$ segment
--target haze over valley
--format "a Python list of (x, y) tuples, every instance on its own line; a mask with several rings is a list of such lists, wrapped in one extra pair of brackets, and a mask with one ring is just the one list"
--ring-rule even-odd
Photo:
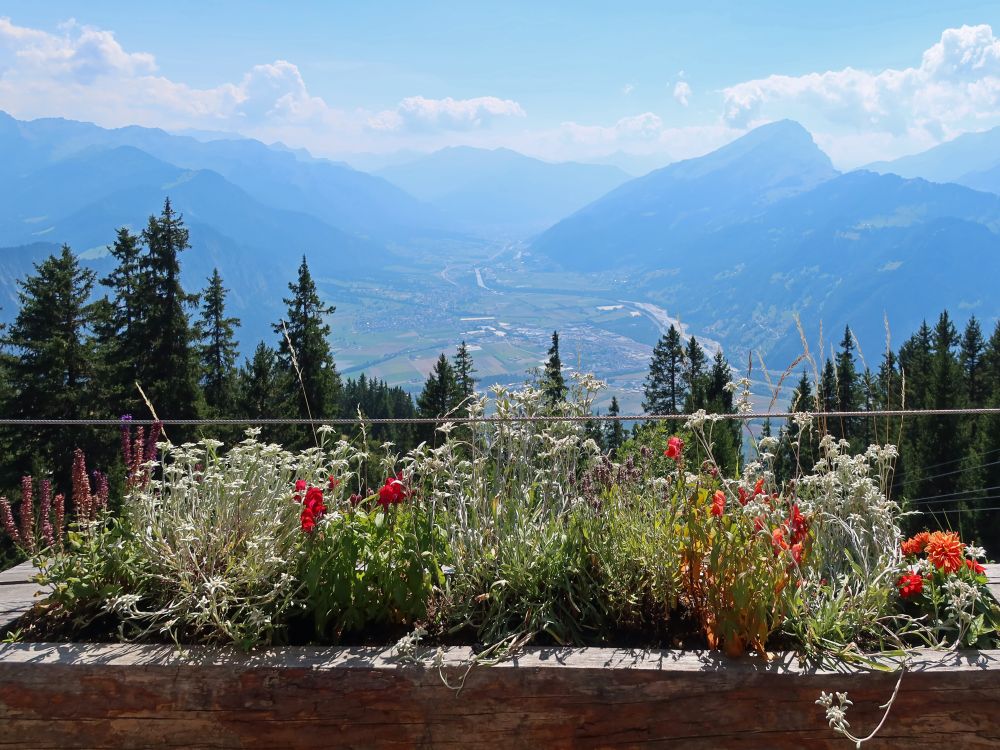
[[(198, 291), (216, 266), (231, 292), (230, 308), (243, 322), (238, 335), (246, 354), (282, 314), (281, 299), (302, 255), (306, 255), (325, 299), (338, 307), (331, 321), (337, 366), (347, 375), (363, 372), (417, 391), (439, 353), (467, 341), (484, 382), (517, 382), (542, 362), (551, 330), (559, 329), (568, 366), (591, 370), (609, 382), (624, 404), (637, 410), (651, 347), (672, 322), (742, 365), (751, 350), (778, 372), (803, 351), (795, 318), (799, 316), (815, 353), (822, 333), (828, 347), (849, 324), (872, 361), (884, 351), (886, 317), (897, 344), (931, 311), (949, 308), (959, 321), (973, 313), (990, 326), (1000, 313), (994, 285), (1000, 274), (1000, 195), (945, 180), (934, 152), (903, 160), (899, 177), (890, 162), (870, 171), (839, 172), (803, 127), (789, 120), (764, 125), (716, 151), (632, 178), (616, 167), (539, 161), (507, 150), (447, 149), (371, 175), (334, 162), (249, 139), (200, 140), (147, 128), (106, 129), (61, 119), (23, 121), (0, 114), (0, 147), (3, 151), (0, 232), (0, 296), (5, 320), (17, 310), (17, 280), (65, 241), (101, 274), (111, 269), (105, 248), (119, 225), (139, 230), (167, 195), (190, 227), (192, 247), (181, 259), (186, 288)], [(1000, 162), (1000, 136), (974, 135), (978, 163)], [(947, 158), (955, 172), (966, 168)]]

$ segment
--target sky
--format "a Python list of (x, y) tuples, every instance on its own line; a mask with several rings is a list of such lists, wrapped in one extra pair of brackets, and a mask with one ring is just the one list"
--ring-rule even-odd
[(785, 117), (800, 121), (839, 167), (846, 168), (917, 152), (962, 133), (1000, 126), (1000, 36), (1000, 3), (954, 1), (806, 2), (517, 2), (260, 2), (255, 0), (157, 3), (5, 0), (0, 7), (0, 108), (21, 119), (55, 116), (91, 121), (109, 127), (137, 124), (177, 131), (218, 131), (277, 141), (329, 157), (433, 150), (452, 145), (510, 148), (548, 160), (597, 160), (620, 151), (664, 162), (704, 154), (757, 125)]

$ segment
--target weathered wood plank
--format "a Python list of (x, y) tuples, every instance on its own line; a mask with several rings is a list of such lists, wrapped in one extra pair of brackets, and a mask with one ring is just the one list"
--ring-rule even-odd
[[(830, 731), (815, 701), (821, 691), (848, 691), (855, 704), (848, 717), (857, 733), (865, 734), (880, 719), (879, 707), (893, 691), (895, 674), (869, 674), (852, 667), (822, 670), (801, 666), (792, 655), (732, 660), (715, 653), (610, 649), (532, 649), (494, 667), (466, 668), (471, 649), (450, 647), (441, 653), (442, 669), (402, 663), (386, 648), (280, 648), (251, 654), (194, 646), (181, 651), (159, 645), (9, 644), (0, 649), (0, 748), (152, 748), (432, 747), (437, 748), (578, 747), (803, 748), (842, 748), (846, 743)], [(935, 742), (963, 748), (1000, 748), (1000, 726), (994, 720), (994, 707), (1000, 704), (1000, 651), (948, 653), (920, 652), (909, 667), (888, 722), (868, 750)], [(14, 581), (0, 586), (0, 623), (5, 607), (19, 614), (33, 603), (37, 585)]]
[(33, 577), (38, 573), (37, 569), (29, 562), (25, 562), (6, 570), (0, 571), (0, 585), (9, 584), (27, 583), (32, 581)]
[(23, 563), (0, 573), (0, 630), (8, 627), (24, 614), (37, 601), (36, 594), (41, 591), (41, 587), (32, 581), (38, 571), (29, 563)]
[[(441, 676), (458, 685), (464, 673), (468, 649), (445, 649), (443, 670), (400, 663), (385, 649), (287, 648), (247, 655), (220, 649), (192, 648), (181, 654), (167, 647), (18, 644), (0, 648), (0, 747), (331, 747), (635, 747), (666, 744), (697, 748), (821, 748), (845, 746), (826, 726), (822, 709), (813, 703), (821, 690), (848, 690), (855, 705), (849, 715), (852, 726), (863, 733), (878, 721), (878, 707), (892, 692), (896, 676), (845, 668), (836, 672), (809, 669), (786, 656), (768, 662), (751, 658), (732, 660), (710, 653), (597, 649), (531, 649), (513, 661), (469, 671), (460, 693), (445, 686)], [(970, 748), (1000, 747), (1000, 728), (992, 717), (1000, 695), (1000, 652), (933, 653), (924, 652), (905, 676), (892, 715), (874, 747), (894, 747), (932, 741)]]
[(986, 564), (985, 566), (989, 590), (997, 601), (1000, 601), (1000, 564)]
[(40, 589), (38, 585), (33, 583), (25, 583), (21, 584), (5, 584), (0, 587), (0, 629), (10, 626), (38, 601), (36, 595)]

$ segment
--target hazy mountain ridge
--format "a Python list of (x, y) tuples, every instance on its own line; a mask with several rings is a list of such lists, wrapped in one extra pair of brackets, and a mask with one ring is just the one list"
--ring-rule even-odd
[(471, 231), (484, 231), (509, 236), (526, 236), (542, 230), (630, 179), (630, 175), (615, 166), (571, 162), (549, 163), (504, 148), (489, 150), (461, 146), (446, 148), (415, 160), (379, 170), (377, 174), (434, 206), (454, 223)]
[(883, 314), (898, 333), (908, 335), (923, 317), (948, 306), (960, 317), (973, 312), (990, 322), (1000, 315), (1000, 303), (991, 292), (1000, 271), (1000, 197), (961, 186), (862, 171), (839, 175), (801, 126), (785, 122), (765, 126), (704, 157), (674, 164), (624, 185), (537, 237), (531, 250), (568, 268), (584, 263), (593, 271), (628, 268), (641, 288), (654, 300), (687, 316), (688, 323), (731, 344), (773, 351), (784, 361), (802, 351), (794, 331), (794, 315), (799, 315), (809, 331), (816, 332), (823, 321), (829, 342), (848, 322), (864, 342), (878, 351), (884, 343)]
[(828, 157), (815, 144), (809, 134), (797, 123), (783, 121), (762, 127), (706, 156), (677, 162), (629, 182), (587, 206), (540, 235), (533, 243), (533, 249), (558, 261), (593, 270), (609, 266), (609, 261), (642, 263), (645, 256), (668, 253), (671, 245), (750, 217), (775, 200), (807, 189), (838, 175)]
[[(315, 276), (336, 284), (348, 279), (363, 296), (384, 288), (421, 309), (344, 296), (347, 286), (330, 293), (343, 308), (385, 304), (378, 314), (357, 312), (357, 327), (343, 334), (346, 347), (368, 347), (370, 332), (379, 325), (412, 327), (414, 338), (392, 344), (422, 357), (419, 341), (430, 320), (439, 332), (448, 320), (486, 320), (490, 295), (573, 294), (572, 283), (595, 281), (611, 295), (653, 303), (732, 350), (751, 348), (770, 352), (786, 363), (801, 351), (793, 317), (798, 313), (812, 336), (822, 320), (829, 342), (849, 322), (868, 349), (881, 349), (885, 311), (897, 336), (908, 335), (923, 317), (948, 307), (960, 318), (973, 312), (990, 324), (1000, 313), (992, 282), (1000, 273), (1000, 196), (957, 185), (861, 170), (841, 175), (805, 129), (791, 121), (772, 122), (705, 156), (674, 163), (633, 180), (617, 168), (583, 164), (550, 164), (506, 150), (449, 149), (383, 171), (415, 192), (417, 197), (386, 181), (299, 151), (246, 139), (199, 140), (145, 128), (111, 130), (64, 120), (17, 121), (0, 113), (0, 144), (9, 158), (0, 161), (0, 303), (4, 320), (16, 313), (16, 280), (65, 240), (100, 274), (110, 270), (110, 260), (99, 256), (119, 225), (139, 232), (167, 194), (190, 228), (193, 249), (181, 256), (185, 287), (196, 292), (216, 265), (231, 291), (232, 312), (243, 319), (242, 340), (268, 338), (300, 256), (306, 253)], [(520, 238), (546, 221), (560, 200), (575, 203), (571, 213), (534, 239), (521, 261), (521, 245), (470, 239), (473, 232)], [(493, 289), (489, 268), (494, 259), (518, 268), (515, 282)], [(576, 274), (565, 289), (554, 289), (546, 273), (554, 266)], [(548, 320), (522, 321), (525, 328), (547, 329)], [(477, 260), (470, 263), (462, 254), (476, 243)], [(597, 194), (603, 180), (616, 186)]]
[(267, 145), (251, 139), (198, 140), (192, 137), (173, 135), (163, 130), (133, 126), (109, 130), (87, 123), (52, 118), (22, 122), (0, 112), (0, 144), (6, 152), (18, 152), (6, 169), (0, 166), (0, 177), (18, 177), (87, 150), (130, 146), (184, 170), (213, 170), (259, 201), (272, 207), (308, 213), (342, 231), (383, 240), (397, 240), (421, 234), (449, 233), (448, 225), (433, 209), (382, 179), (324, 159), (304, 159), (299, 152)]

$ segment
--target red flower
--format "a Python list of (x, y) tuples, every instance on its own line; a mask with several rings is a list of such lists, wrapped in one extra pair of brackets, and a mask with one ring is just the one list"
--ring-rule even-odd
[(970, 559), (966, 559), (965, 562), (966, 567), (973, 571), (976, 575), (981, 575), (985, 574), (985, 570), (984, 566), (977, 561)]
[(754, 496), (758, 496), (764, 493), (763, 485), (764, 487), (764, 477), (760, 477), (755, 484), (754, 492)]
[(803, 554), (803, 544), (800, 542), (792, 544), (790, 549), (793, 559), (797, 565), (801, 565)]
[(302, 502), (302, 497), (301, 493), (305, 491), (307, 485), (306, 480), (300, 479), (295, 482), (294, 489), (293, 500), (296, 502)]
[(774, 554), (777, 555), (781, 552), (789, 549), (789, 545), (785, 537), (785, 532), (783, 527), (777, 527), (772, 532), (772, 543)]
[(725, 495), (721, 489), (714, 492), (711, 510), (712, 516), (721, 517), (724, 513), (726, 500)]
[(763, 517), (758, 516), (754, 520), (754, 529), (755, 533), (759, 533), (765, 529), (765, 523)]
[(402, 503), (404, 499), (409, 495), (408, 491), (403, 483), (402, 473), (400, 472), (394, 477), (388, 477), (383, 485), (379, 490), (379, 496), (378, 503), (386, 509), (390, 505)]
[(331, 491), (335, 491), (341, 482), (331, 475), (328, 480), (328, 486)]
[(315, 528), (315, 516), (311, 510), (307, 507), (304, 507), (302, 511), (300, 519), (302, 531), (307, 533), (312, 532)]
[(349, 501), (353, 508), (360, 504), (363, 499), (362, 495), (353, 492), (350, 496)]
[(787, 525), (793, 544), (799, 543), (805, 538), (808, 533), (808, 523), (806, 519), (799, 510), (797, 504), (792, 504), (790, 517)]
[(738, 499), (741, 505), (744, 506), (749, 502), (750, 498), (749, 493), (742, 487), (738, 487)]
[(681, 457), (684, 445), (683, 439), (673, 436), (668, 439), (668, 446), (664, 453), (665, 456), (674, 460), (679, 460)]
[(900, 577), (898, 584), (900, 596), (905, 599), (911, 599), (922, 593), (924, 580), (919, 574), (913, 573), (907, 573)]
[(313, 515), (317, 517), (325, 513), (326, 509), (322, 490), (316, 487), (309, 487), (303, 504)]

